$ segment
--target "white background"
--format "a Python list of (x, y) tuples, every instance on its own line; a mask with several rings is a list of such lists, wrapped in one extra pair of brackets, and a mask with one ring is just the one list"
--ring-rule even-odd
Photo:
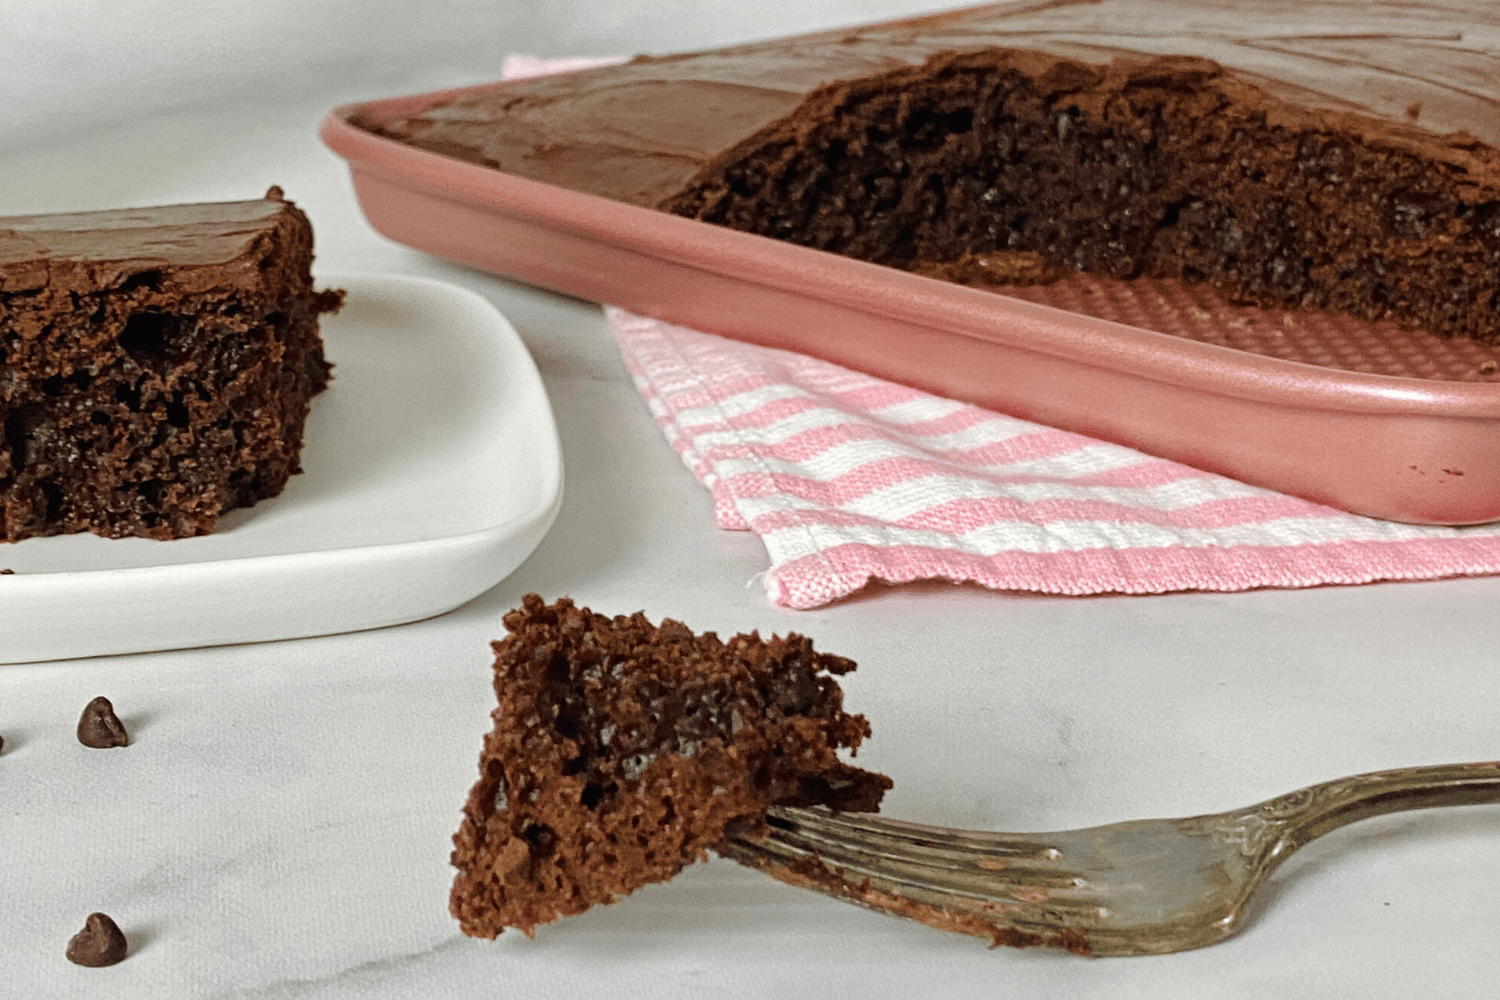
[(268, 112), (292, 93), (317, 89), (345, 100), (415, 85), (428, 89), (494, 79), (502, 53), (512, 51), (548, 55), (612, 55), (692, 49), (856, 23), (953, 6), (931, 0), (822, 0), (797, 4), (773, 0), (714, 0), (700, 3), (585, 0), (57, 0), (3, 0), (0, 19), (0, 142), (21, 143), (52, 132), (227, 99), (263, 101)]
[[(1003, 950), (858, 910), (716, 860), (619, 903), (538, 931), (490, 942), (465, 940), (445, 911), (448, 848), (492, 706), (487, 644), (525, 591), (570, 596), (603, 612), (672, 615), (701, 630), (801, 631), (861, 664), (843, 687), (876, 731), (859, 761), (896, 779), (886, 811), (919, 822), (1036, 831), (1228, 809), (1356, 771), (1500, 757), (1496, 578), (1288, 591), (1070, 599), (931, 584), (869, 591), (833, 607), (801, 613), (769, 606), (754, 578), (766, 556), (754, 536), (714, 528), (710, 499), (666, 445), (620, 363), (595, 306), (437, 260), (381, 239), (362, 219), (343, 163), (316, 140), (317, 121), (335, 104), (493, 78), (506, 51), (598, 55), (729, 43), (933, 8), (910, 0), (722, 3), (244, 2), (0, 0), (0, 214), (252, 197), (279, 183), (314, 219), (321, 270), (433, 276), (483, 293), (512, 319), (541, 369), (561, 433), (568, 476), (563, 508), (553, 532), (516, 574), (461, 609), (425, 622), (344, 636), (0, 667), (0, 1000), (70, 997), (122, 1000), (327, 1000), (444, 997), (1040, 997), (1044, 998), (1492, 997), (1500, 977), (1500, 806), (1396, 816), (1337, 831), (1287, 862), (1243, 935), (1208, 949), (1160, 958), (1090, 961), (1059, 954)], [(109, 970), (70, 967), (62, 949), (92, 909), (112, 913), (132, 940), (131, 957)], [(85, 751), (72, 737), (79, 710), (94, 695), (110, 696), (135, 738), (125, 750)]]

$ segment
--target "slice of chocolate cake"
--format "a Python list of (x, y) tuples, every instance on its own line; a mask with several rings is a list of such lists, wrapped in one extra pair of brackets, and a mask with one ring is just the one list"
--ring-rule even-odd
[(314, 291), (311, 274), (313, 234), (305, 215), (273, 187), (265, 199), (0, 219), (0, 541), (76, 532), (169, 539), (211, 532), (225, 511), (277, 495), (296, 471), (310, 398), (327, 386), (330, 371), (318, 333), (318, 314), (338, 308), (343, 293)]
[(582, 73), (475, 88), (418, 113), (363, 125), (399, 141), (534, 179), (935, 277), (988, 285), (1046, 281), (1073, 270), (1115, 278), (1164, 278), (1207, 284), (1234, 303), (1333, 311), (1493, 344), (1500, 336), (1500, 9), (1487, 0), (1246, 2), (1206, 4), (1192, 0), (1050, 0), (990, 5), (868, 27), (633, 62)]
[(534, 593), (504, 619), (509, 636), (495, 644), (495, 728), (485, 739), (478, 782), (469, 795), (451, 861), (460, 871), (451, 890), (451, 910), (467, 935), (492, 938), (511, 926), (531, 935), (536, 925), (613, 901), (648, 883), (667, 880), (735, 832), (762, 830), (769, 805), (823, 805), (846, 811), (875, 811), (890, 780), (839, 761), (837, 750), (855, 750), (870, 730), (865, 718), (842, 711), (842, 692), (832, 677), (854, 669), (853, 661), (817, 652), (799, 635), (762, 639), (754, 633), (722, 641), (667, 619), (655, 627), (642, 615), (606, 617), (562, 599), (549, 605)]

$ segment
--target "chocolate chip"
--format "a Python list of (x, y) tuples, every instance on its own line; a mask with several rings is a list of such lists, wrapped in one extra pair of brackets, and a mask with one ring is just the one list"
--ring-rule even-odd
[(127, 943), (125, 936), (118, 926), (108, 915), (96, 912), (89, 915), (83, 929), (73, 936), (69, 942), (66, 953), (67, 959), (75, 964), (88, 967), (103, 967), (118, 963), (126, 957)]
[(3, 737), (0, 737), (0, 752), (3, 752), (4, 742)]
[(111, 703), (107, 698), (101, 696), (93, 699), (85, 708), (80, 718), (77, 729), (77, 737), (80, 743), (90, 748), (111, 748), (128, 746), (129, 738), (124, 726), (115, 713)]

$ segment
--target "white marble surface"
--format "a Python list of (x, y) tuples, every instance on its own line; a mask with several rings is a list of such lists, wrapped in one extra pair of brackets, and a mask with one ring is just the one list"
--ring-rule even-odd
[[(714, 528), (708, 498), (660, 438), (607, 340), (597, 308), (431, 259), (381, 240), (361, 221), (341, 165), (313, 135), (320, 114), (339, 100), (409, 91), (480, 72), (457, 18), (407, 51), (389, 37), (379, 69), (343, 53), (345, 73), (224, 74), (104, 125), (96, 112), (126, 101), (103, 83), (69, 98), (79, 131), (63, 134), (34, 123), (0, 134), (0, 213), (253, 196), (277, 182), (313, 216), (325, 271), (435, 275), (489, 296), (517, 325), (541, 368), (560, 427), (568, 470), (564, 510), (549, 537), (515, 575), (464, 608), (433, 620), (354, 635), (0, 668), (0, 997), (223, 998), (968, 996), (1171, 997), (1490, 997), (1500, 971), (1494, 936), (1500, 925), (1500, 806), (1390, 817), (1340, 830), (1304, 849), (1278, 873), (1244, 934), (1212, 948), (1160, 958), (1088, 960), (1052, 953), (999, 950), (797, 891), (717, 859), (623, 901), (523, 937), (468, 941), (446, 914), (447, 854), (491, 707), (487, 644), (522, 593), (567, 594), (602, 611), (672, 615), (700, 629), (802, 631), (862, 664), (844, 687), (876, 731), (860, 761), (894, 776), (890, 815), (949, 825), (1041, 830), (1240, 806), (1314, 781), (1377, 768), (1500, 757), (1494, 579), (1239, 594), (1067, 599), (930, 585), (874, 591), (828, 609), (798, 613), (769, 606), (752, 579), (765, 562), (755, 537)], [(132, 942), (128, 960), (110, 969), (75, 968), (62, 958), (66, 942), (94, 909), (113, 914)], [(99, 693), (111, 697), (135, 739), (128, 749), (88, 751), (72, 735), (82, 705)], [(682, 10), (676, 36), (691, 44), (769, 33), (707, 6)], [(521, 47), (554, 52), (577, 40), (545, 6), (514, 3)], [(592, 48), (641, 47), (643, 30), (614, 12)], [(0, 58), (0, 81), (11, 95), (38, 89), (17, 63)], [(63, 78), (73, 69), (54, 47), (25, 64)], [(446, 32), (468, 62), (438, 67), (430, 55)], [(831, 23), (857, 4), (813, 4), (803, 23)], [(59, 45), (44, 32), (12, 30), (5, 44)], [(284, 26), (273, 19), (242, 32), (251, 48)], [(226, 34), (222, 45), (248, 64), (261, 57)], [(263, 16), (293, 24), (291, 4), (269, 4)], [(42, 3), (26, 1), (21, 26), (41, 24)], [(80, 18), (123, 6), (68, 3)], [(166, 80), (160, 57), (141, 72)], [(488, 33), (497, 57), (508, 36)]]

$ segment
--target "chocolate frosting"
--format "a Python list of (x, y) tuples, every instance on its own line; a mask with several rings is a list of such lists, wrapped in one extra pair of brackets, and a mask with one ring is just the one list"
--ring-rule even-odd
[(217, 204), (190, 204), (61, 214), (0, 217), (0, 291), (11, 292), (44, 287), (71, 272), (110, 272), (126, 275), (153, 268), (192, 267), (227, 264), (247, 255), (273, 219), (290, 208), (275, 187), (262, 199)]
[(1413, 149), (1491, 184), (1500, 174), (1500, 55), (1500, 5), (1487, 0), (1306, 0), (1217, 0), (1040, 0), (992, 5), (861, 28), (676, 56), (639, 58), (625, 65), (479, 88), (425, 112), (393, 121), (355, 123), (424, 148), (542, 181), (654, 207), (684, 187), (718, 153), (792, 113), (818, 86), (919, 65), (936, 53), (998, 47), (1036, 50), (1095, 64), (1158, 55), (1191, 55), (1211, 60), (1266, 95), (1270, 113), (1291, 119), (1313, 111), (1334, 113), (1334, 121), (1373, 142)]

